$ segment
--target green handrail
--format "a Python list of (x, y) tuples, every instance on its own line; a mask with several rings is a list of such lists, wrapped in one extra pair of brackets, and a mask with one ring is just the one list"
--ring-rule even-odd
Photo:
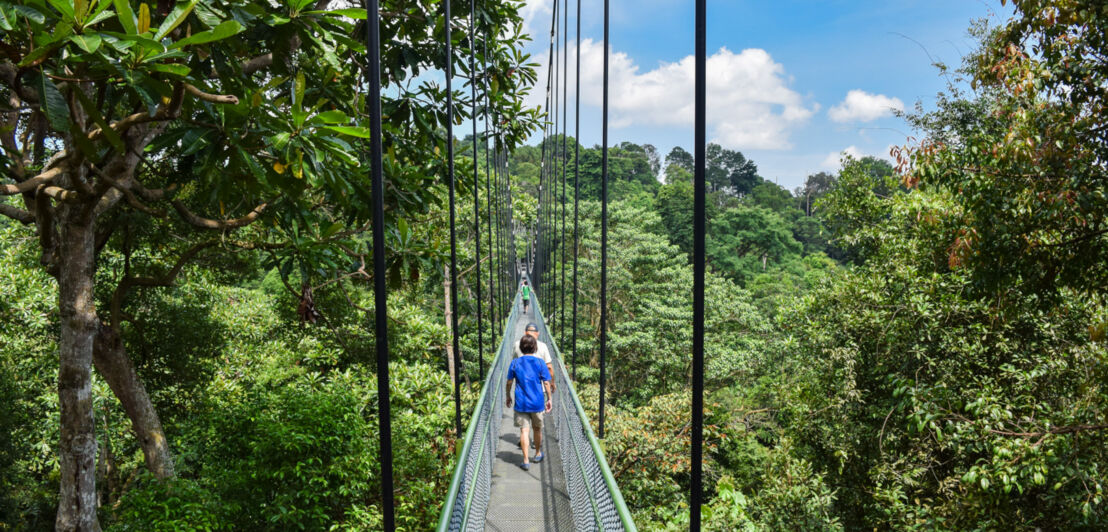
[[(601, 473), (608, 488), (624, 529), (629, 532), (637, 532), (637, 528), (634, 524), (629, 510), (618, 487), (599, 442), (592, 430), (572, 382), (567, 377), (566, 384), (571, 392), (569, 395), (582, 422), (588, 442), (597, 458)], [(553, 335), (547, 334), (553, 349), (556, 355), (555, 359), (563, 374), (569, 376), (565, 366)], [(545, 326), (545, 322), (536, 297), (534, 298), (536, 313)]]
[[(564, 363), (554, 338), (547, 333), (557, 365), (565, 379), (564, 385), (568, 387), (568, 395), (581, 422), (588, 442), (597, 460), (599, 468), (623, 528), (629, 532), (638, 532), (608, 464), (602, 449), (592, 429)], [(451, 520), (465, 470), (464, 464), (461, 460), (471, 452), (481, 410), (489, 399), (490, 393), (498, 394), (502, 384), (503, 379), (494, 368), (489, 373), (470, 419), (463, 444), (457, 454), (459, 460), (455, 468), (445, 502), (441, 511), (437, 531), (448, 532)], [(498, 369), (510, 338), (510, 329), (518, 318), (517, 312), (520, 295), (518, 289), (513, 301), (513, 310), (504, 326), (502, 341), (491, 367)], [(462, 519), (463, 527), (468, 522), (473, 493), (472, 488), (466, 498)], [(530, 302), (534, 305), (535, 315), (545, 331), (545, 323), (537, 297), (532, 297)], [(596, 522), (600, 525), (599, 511), (594, 495), (588, 491)], [(477, 451), (482, 453), (473, 472), (479, 471), (485, 443), (484, 439)], [(584, 469), (578, 454), (578, 466)], [(564, 406), (564, 399), (559, 398), (560, 403)]]
[[(467, 456), (471, 449), (478, 422), (479, 413), (488, 398), (490, 386), (495, 380), (503, 380), (498, 378), (497, 371), (490, 369), (499, 367), (501, 359), (504, 355), (506, 342), (509, 342), (509, 328), (517, 318), (517, 306), (519, 295), (518, 290), (513, 302), (513, 309), (505, 324), (501, 342), (497, 354), (494, 358), (480, 396), (471, 415), (462, 447), (456, 454), (458, 458)], [(448, 532), (455, 499), (457, 498), (462, 476), (465, 469), (460, 460), (455, 466), (450, 486), (441, 512), (437, 531), (442, 532)], [(472, 500), (471, 495), (467, 499), (463, 516), (463, 520), (468, 520), (469, 506)]]

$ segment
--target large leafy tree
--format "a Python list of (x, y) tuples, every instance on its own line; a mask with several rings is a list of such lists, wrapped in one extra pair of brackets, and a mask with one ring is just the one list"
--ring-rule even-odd
[(706, 244), (706, 255), (713, 266), (730, 278), (740, 283), (744, 283), (755, 274), (765, 271), (771, 264), (776, 265), (787, 256), (799, 254), (803, 247), (795, 240), (788, 224), (781, 216), (766, 208), (741, 206), (723, 212), (713, 220), (709, 232), (710, 238)]
[(1096, 291), (1108, 282), (1108, 175), (1108, 131), (1103, 120), (1108, 110), (1108, 63), (1105, 59), (1108, 14), (1100, 1), (1053, 2), (1030, 0), (1013, 2), (1018, 14), (998, 30), (982, 35), (986, 46), (968, 62), (964, 73), (982, 98), (967, 98), (955, 91), (936, 112), (917, 117), (916, 124), (928, 133), (928, 139), (906, 157), (914, 164), (905, 184), (944, 190), (955, 190), (965, 226), (950, 250), (950, 263), (971, 266), (978, 284), (987, 289), (1002, 289), (1015, 283), (1030, 282), (1043, 289), (1075, 288)]
[(712, 191), (727, 191), (740, 197), (750, 193), (763, 179), (757, 175), (757, 167), (754, 162), (746, 158), (741, 152), (726, 149), (715, 143), (710, 143), (706, 148), (706, 179)]
[[(299, 264), (319, 273), (346, 267), (345, 252), (359, 253), (357, 235), (368, 219), (368, 173), (359, 161), (364, 137), (363, 44), (349, 36), (364, 34), (365, 10), (333, 5), (331, 0), (293, 0), (277, 5), (249, 0), (140, 3), (127, 0), (27, 0), (16, 4), (0, 1), (0, 127), (1, 213), (36, 232), (43, 268), (57, 280), (60, 327), (58, 386), (61, 426), (59, 448), (61, 488), (56, 524), (59, 530), (97, 530), (95, 491), (96, 443), (90, 389), (93, 364), (125, 407), (152, 473), (160, 477), (173, 476), (173, 461), (160, 421), (120, 338), (129, 318), (126, 297), (137, 288), (171, 285), (186, 263), (220, 250), (261, 249), (285, 274)], [(445, 67), (443, 26), (437, 1), (385, 2), (382, 10), (383, 80), (391, 89), (383, 107), (388, 224), (433, 207), (443, 168), (444, 91), (439, 85), (413, 76)], [(517, 48), (521, 23), (515, 3), (483, 3), (480, 14), (481, 98), (500, 119), (498, 143), (514, 145), (534, 126), (537, 112), (522, 110), (522, 97), (534, 80), (534, 71)], [(452, 40), (464, 46), (467, 9), (459, 2)], [(467, 74), (466, 48), (456, 46), (455, 68)]]

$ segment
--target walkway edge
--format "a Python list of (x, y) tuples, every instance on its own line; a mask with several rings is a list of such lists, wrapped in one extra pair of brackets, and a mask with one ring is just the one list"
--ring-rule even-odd
[[(456, 500), (465, 468), (459, 467), (457, 461), (469, 453), (476, 430), (478, 418), (478, 411), (484, 403), (489, 392), (490, 385), (497, 376), (496, 372), (491, 370), (498, 364), (501, 357), (505, 356), (505, 344), (509, 339), (508, 326), (512, 321), (510, 317), (505, 321), (501, 342), (496, 355), (490, 365), (490, 369), (480, 395), (469, 420), (465, 438), (462, 447), (455, 452), (455, 464), (451, 482), (440, 516), (439, 522), (436, 531), (441, 532), (448, 532), (455, 499)], [(513, 314), (518, 303), (519, 295), (518, 290), (516, 296), (513, 300)], [(463, 516), (463, 520), (467, 520), (468, 516)], [(469, 503), (467, 500), (467, 514)]]
[[(594, 433), (579, 399), (575, 388), (570, 380), (566, 379), (565, 385), (572, 391), (569, 395), (579, 416), (584, 422), (585, 431), (590, 445), (597, 457), (601, 473), (610, 492), (624, 529), (629, 532), (638, 532), (633, 519), (607, 462), (606, 457)], [(562, 371), (563, 375), (569, 375), (563, 362), (561, 353), (557, 346), (555, 339), (551, 335), (550, 340), (552, 347), (556, 354), (554, 358)], [(536, 299), (534, 302), (536, 313), (540, 318), (543, 316)]]

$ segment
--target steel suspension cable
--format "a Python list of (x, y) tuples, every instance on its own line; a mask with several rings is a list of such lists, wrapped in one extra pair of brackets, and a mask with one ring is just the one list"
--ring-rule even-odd
[(601, 201), (602, 205), (601, 226), (601, 279), (600, 302), (600, 368), (598, 420), (598, 437), (604, 439), (606, 368), (607, 340), (607, 244), (608, 222), (608, 110), (609, 86), (609, 0), (604, 0), (604, 20), (603, 25), (604, 39), (603, 72), (602, 139), (602, 170)]
[(560, 241), (561, 257), (561, 278), (559, 284), (561, 299), (559, 306), (560, 316), (558, 320), (558, 329), (560, 340), (559, 345), (565, 345), (565, 285), (566, 263), (566, 240), (565, 236), (566, 222), (566, 176), (568, 161), (567, 140), (568, 64), (568, 0), (563, 0), (563, 98), (562, 111), (563, 115), (562, 164), (561, 224), (561, 237)]
[(456, 217), (455, 191), (456, 187), (454, 171), (453, 146), (453, 116), (452, 69), (453, 55), (452, 44), (451, 1), (444, 1), (445, 69), (445, 81), (447, 97), (446, 145), (449, 199), (451, 280), (450, 292), (451, 302), (451, 325), (454, 365), (454, 389), (456, 437), (462, 438), (460, 394), (460, 377), (462, 372), (458, 323)]
[[(484, 120), (483, 142), (485, 149), (485, 180), (487, 223), (487, 238), (490, 255), (489, 282), (489, 296), (490, 316), (494, 316), (493, 324), (501, 324), (503, 318), (497, 303), (498, 297), (494, 289), (495, 285), (494, 281), (498, 270), (498, 253), (494, 253), (493, 232), (492, 226), (493, 222), (492, 204), (493, 204), (489, 147), (488, 139), (489, 135), (489, 128), (488, 109), (490, 104), (487, 81), (488, 30), (486, 26), (483, 44), (482, 71), (481, 77), (484, 102), (483, 110)], [(497, 327), (494, 326), (490, 334), (490, 338), (495, 338)]]
[(384, 529), (390, 532), (395, 529), (395, 517), (393, 491), (393, 465), (391, 435), (391, 413), (389, 391), (389, 358), (385, 252), (384, 221), (384, 201), (381, 110), (381, 75), (379, 9), (378, 0), (366, 0), (367, 19), (366, 30), (369, 93), (367, 100), (367, 112), (370, 118), (371, 138), (370, 143), (371, 189), (373, 213), (372, 235), (374, 270), (374, 294), (379, 434), (381, 492), (383, 520)]
[(477, 109), (474, 30), (475, 20), (475, 0), (470, 0), (469, 27), (469, 62), (471, 94), (472, 149), (473, 153), (473, 202), (475, 243), (476, 299), (478, 343), (479, 375), (480, 382), (484, 382), (484, 358), (482, 301), (481, 284), (482, 280), (481, 271), (482, 252), (480, 235), (481, 231), (479, 201), (479, 189), (477, 138)]
[(551, 20), (550, 41), (548, 57), (548, 70), (546, 84), (546, 120), (544, 120), (544, 136), (542, 144), (542, 156), (540, 168), (540, 176), (538, 220), (538, 233), (539, 238), (538, 249), (539, 253), (538, 262), (539, 267), (537, 277), (536, 290), (543, 288), (536, 297), (545, 305), (545, 288), (544, 284), (547, 262), (548, 229), (547, 224), (548, 196), (550, 165), (547, 160), (547, 146), (549, 142), (549, 132), (552, 125), (549, 119), (552, 105), (551, 86), (554, 74), (554, 51), (557, 8), (557, 2), (555, 2)]
[(577, 318), (578, 296), (578, 260), (579, 244), (578, 221), (579, 184), (580, 108), (580, 40), (581, 18), (581, 0), (577, 0), (576, 35), (575, 116), (575, 152), (574, 159), (575, 165), (574, 180), (573, 251), (573, 269), (572, 276), (573, 290), (572, 303), (573, 307), (572, 316), (572, 339), (571, 343), (572, 363), (572, 377), (576, 382), (577, 354)]
[(551, 267), (548, 271), (548, 276), (550, 288), (546, 297), (548, 303), (545, 308), (550, 308), (551, 312), (543, 316), (548, 318), (548, 332), (557, 327), (556, 318), (556, 309), (551, 297), (555, 294), (557, 280), (556, 275), (557, 265), (555, 260), (557, 247), (556, 219), (557, 207), (556, 201), (557, 192), (558, 157), (557, 150), (559, 99), (559, 86), (560, 72), (558, 60), (561, 50), (558, 39), (558, 24), (560, 20), (559, 1), (554, 0), (554, 54), (551, 58), (554, 75), (553, 81), (552, 120), (553, 134), (551, 138), (551, 162), (549, 179), (550, 183), (548, 218), (548, 228), (550, 232), (548, 254)]
[(701, 525), (702, 477), (703, 408), (704, 368), (704, 300), (705, 278), (705, 228), (706, 96), (706, 0), (696, 0), (695, 31), (695, 122), (694, 130), (695, 154), (694, 178), (693, 307), (692, 415), (690, 525), (692, 531), (699, 532)]

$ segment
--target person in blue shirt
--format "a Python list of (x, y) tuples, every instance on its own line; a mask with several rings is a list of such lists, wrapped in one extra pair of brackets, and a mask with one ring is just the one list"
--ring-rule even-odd
[[(537, 463), (543, 461), (542, 440), (543, 414), (552, 409), (550, 383), (552, 377), (544, 361), (536, 356), (520, 356), (512, 361), (507, 373), (506, 396), (506, 407), (514, 409), (514, 418), (515, 426), (520, 428), (521, 444), (523, 455), (522, 469), (528, 470), (530, 466), (529, 453), (530, 449), (529, 438), (531, 432), (534, 436), (536, 454), (533, 461)], [(524, 355), (534, 354), (538, 346), (535, 338), (525, 334), (520, 341), (520, 349)]]

